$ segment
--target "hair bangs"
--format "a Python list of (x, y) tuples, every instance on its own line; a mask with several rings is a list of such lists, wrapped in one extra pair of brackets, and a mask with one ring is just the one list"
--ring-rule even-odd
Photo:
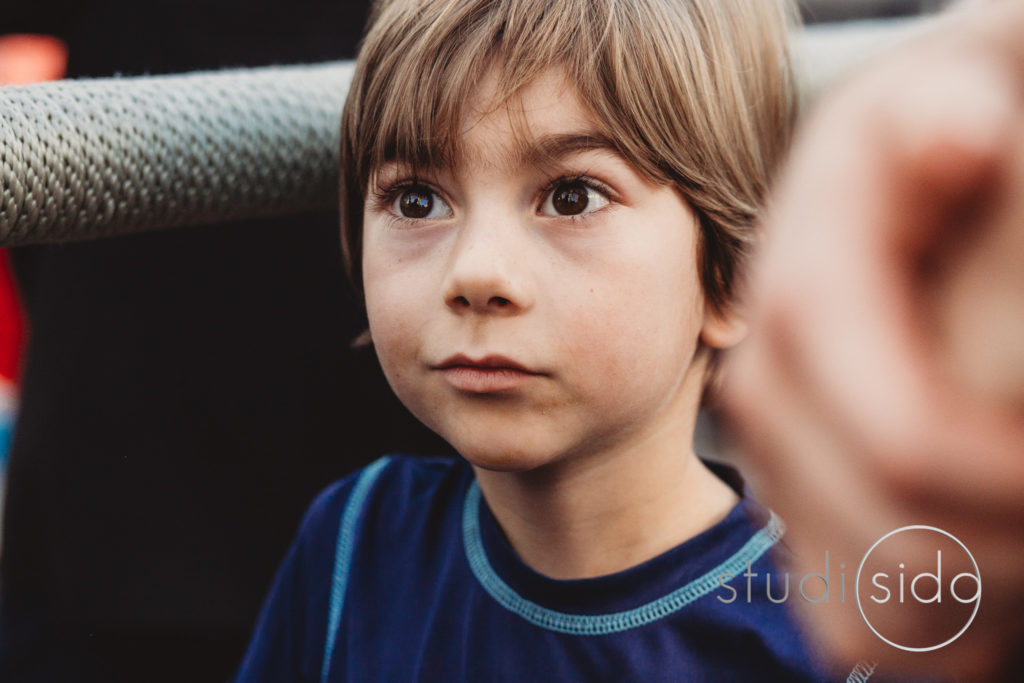
[(514, 118), (518, 108), (511, 106), (521, 92), (543, 72), (553, 67), (564, 68), (577, 88), (582, 80), (596, 81), (596, 41), (591, 28), (597, 20), (606, 27), (612, 16), (604, 3), (589, 3), (582, 7), (554, 0), (514, 3), (479, 0), (453, 0), (447, 3), (422, 3), (413, 9), (403, 2), (382, 3), (366, 44), (381, 46), (365, 56), (365, 72), (353, 80), (367, 84), (364, 92), (358, 93), (361, 106), (353, 139), (360, 141), (355, 167), (364, 191), (374, 170), (391, 161), (415, 168), (450, 167), (462, 160), (460, 143), (467, 120), (467, 104), (480, 102), (476, 96), (488, 78), (495, 78), (490, 92), (501, 94), (490, 99), (486, 113), (506, 107)]

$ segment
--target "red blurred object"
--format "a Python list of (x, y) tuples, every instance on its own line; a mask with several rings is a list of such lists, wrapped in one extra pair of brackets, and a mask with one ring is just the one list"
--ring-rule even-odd
[(64, 76), (67, 62), (67, 48), (64, 42), (54, 36), (26, 34), (0, 35), (0, 85), (13, 85), (60, 79)]
[(18, 376), (20, 354), (25, 340), (25, 325), (24, 316), (19, 304), (17, 293), (5, 250), (0, 250), (0, 378), (15, 382)]
[[(63, 41), (51, 36), (23, 34), (0, 35), (0, 85), (26, 84), (39, 81), (60, 79), (64, 76), (67, 60), (67, 48)], [(26, 324), (5, 250), (0, 250), (0, 377), (15, 382), (19, 374), (20, 358), (26, 336)]]

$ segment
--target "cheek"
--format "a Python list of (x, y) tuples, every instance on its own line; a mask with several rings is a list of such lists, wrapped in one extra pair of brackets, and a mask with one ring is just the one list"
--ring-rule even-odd
[(422, 322), (416, 312), (425, 310), (421, 300), (424, 288), (411, 286), (410, 280), (416, 280), (399, 260), (383, 258), (373, 250), (368, 250), (363, 257), (363, 274), (366, 309), (373, 343), (379, 360), (386, 376), (393, 386), (402, 376), (403, 365), (414, 357), (418, 329)]
[(641, 252), (623, 254), (600, 269), (600, 274), (595, 274), (593, 286), (585, 291), (572, 316), (564, 325), (563, 351), (571, 357), (588, 359), (577, 367), (581, 384), (590, 395), (604, 394), (609, 402), (619, 403), (623, 408), (656, 399), (678, 385), (690, 367), (702, 323), (703, 307), (698, 280), (684, 250), (678, 259), (666, 261), (664, 253)]

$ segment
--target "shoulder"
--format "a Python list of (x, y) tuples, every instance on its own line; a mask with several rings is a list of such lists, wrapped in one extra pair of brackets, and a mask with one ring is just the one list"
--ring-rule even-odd
[(448, 480), (461, 478), (469, 467), (458, 457), (431, 457), (401, 454), (389, 454), (329, 485), (318, 494), (309, 506), (300, 525), (300, 532), (319, 526), (329, 519), (335, 519), (354, 496), (365, 502), (381, 495), (400, 495), (414, 501), (425, 496), (430, 496)]
[(307, 509), (299, 528), (299, 537), (308, 539), (334, 536), (343, 518), (355, 519), (369, 516), (380, 517), (379, 513), (386, 509), (388, 519), (398, 521), (408, 515), (445, 500), (472, 477), (471, 468), (459, 457), (430, 457), (400, 454), (392, 454), (380, 458), (369, 465), (330, 485), (320, 492)]
[(413, 499), (432, 495), (448, 481), (460, 479), (472, 470), (468, 464), (458, 456), (444, 457), (433, 457), (399, 454), (392, 454), (383, 457), (368, 467), (380, 467), (379, 481), (382, 488), (406, 494)]
[[(417, 513), (444, 497), (446, 482), (461, 481), (472, 470), (462, 461), (409, 456), (387, 456), (326, 487), (308, 507), (293, 543), (268, 594), (249, 649), (236, 681), (315, 680), (335, 641), (334, 634), (343, 608), (350, 574), (390, 572), (394, 553), (425, 534), (409, 524), (423, 524), (425, 517)], [(367, 613), (373, 613), (373, 606), (357, 605)], [(359, 593), (349, 596), (349, 600), (366, 597)], [(364, 577), (356, 581), (362, 586), (368, 585)], [(401, 576), (393, 580), (400, 585)], [(325, 642), (330, 644), (325, 655)], [(409, 566), (399, 563), (399, 569)]]

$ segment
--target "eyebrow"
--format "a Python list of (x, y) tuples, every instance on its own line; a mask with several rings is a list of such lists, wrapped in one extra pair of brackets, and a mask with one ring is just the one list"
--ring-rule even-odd
[[(595, 150), (603, 150), (621, 157), (620, 150), (610, 137), (598, 132), (575, 132), (543, 135), (529, 140), (517, 147), (504, 161), (513, 165), (541, 168), (556, 166), (561, 159), (576, 153)], [(445, 167), (426, 164), (419, 166), (421, 170), (438, 170)], [(404, 163), (394, 159), (390, 159), (385, 162), (396, 163), (400, 166)], [(466, 162), (465, 156), (461, 162)]]
[(619, 156), (619, 149), (610, 138), (600, 133), (589, 133), (550, 134), (534, 139), (519, 150), (517, 159), (520, 164), (538, 166), (550, 165), (569, 155), (583, 151), (600, 150), (608, 151)]

